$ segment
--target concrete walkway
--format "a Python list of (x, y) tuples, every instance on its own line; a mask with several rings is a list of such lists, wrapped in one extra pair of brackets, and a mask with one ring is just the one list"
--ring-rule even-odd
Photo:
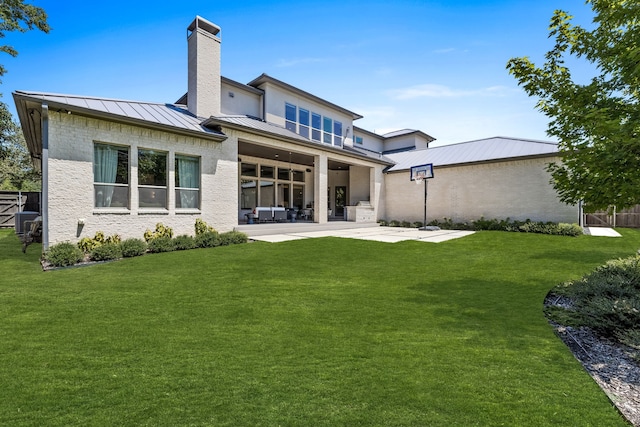
[(239, 226), (237, 230), (248, 234), (251, 240), (261, 241), (274, 243), (302, 239), (322, 237), (333, 237), (350, 238), (391, 243), (409, 240), (437, 243), (466, 236), (475, 233), (471, 231), (449, 230), (425, 231), (412, 228), (390, 227), (381, 227), (376, 224), (358, 225), (354, 223), (338, 222), (324, 224), (311, 224), (307, 223), (256, 225)]
[(584, 227), (584, 233), (587, 235), (605, 237), (622, 237), (618, 232), (611, 228), (605, 227)]

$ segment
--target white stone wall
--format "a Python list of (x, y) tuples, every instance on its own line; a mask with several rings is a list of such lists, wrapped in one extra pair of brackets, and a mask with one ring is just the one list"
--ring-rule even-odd
[[(231, 138), (221, 143), (139, 127), (79, 116), (50, 112), (49, 129), (49, 210), (48, 215), (50, 244), (66, 241), (76, 241), (83, 237), (93, 237), (98, 230), (108, 235), (118, 234), (125, 238), (133, 237), (142, 238), (146, 229), (154, 229), (157, 222), (173, 228), (175, 234), (194, 234), (195, 218), (201, 218), (220, 232), (232, 230), (236, 224), (238, 167), (237, 160), (237, 142)], [(93, 171), (93, 148), (95, 142), (129, 146), (129, 169), (130, 209), (114, 209), (94, 208)], [(168, 152), (168, 191), (169, 209), (147, 211), (138, 208), (137, 173), (137, 148), (154, 149)], [(175, 210), (175, 203), (173, 160), (176, 153), (200, 157), (201, 179), (200, 187), (201, 203), (199, 210)], [(84, 227), (78, 227), (78, 219), (85, 219)]]
[[(456, 222), (470, 221), (483, 217), (487, 219), (500, 219), (565, 222), (572, 223), (578, 222), (578, 206), (570, 206), (560, 202), (550, 182), (551, 177), (545, 169), (546, 165), (556, 159), (548, 158), (531, 159), (450, 167), (434, 168), (434, 179), (428, 179), (427, 222), (437, 219), (449, 218)], [(385, 174), (385, 219), (390, 220), (422, 221), (424, 216), (424, 184), (418, 185), (410, 181), (409, 171)]]

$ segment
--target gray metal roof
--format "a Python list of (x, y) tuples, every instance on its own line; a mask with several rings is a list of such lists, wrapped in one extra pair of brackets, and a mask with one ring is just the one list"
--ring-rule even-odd
[(388, 139), (396, 137), (414, 134), (416, 134), (420, 135), (426, 139), (430, 142), (436, 139), (427, 134), (419, 130), (411, 129), (403, 129), (384, 134), (382, 137)]
[(554, 142), (502, 137), (495, 137), (443, 146), (435, 147), (422, 150), (404, 152), (385, 155), (397, 164), (386, 170), (392, 172), (407, 170), (414, 166), (431, 163), (436, 167), (511, 159), (516, 158), (558, 155), (558, 145)]
[(138, 124), (163, 128), (169, 128), (173, 130), (199, 134), (203, 136), (224, 137), (222, 133), (202, 126), (203, 118), (196, 117), (187, 110), (185, 106), (170, 104), (131, 101), (93, 97), (37, 92), (16, 91), (13, 95), (16, 103), (34, 101), (41, 103), (46, 102), (51, 110), (66, 110), (70, 112), (82, 112), (91, 115), (107, 116), (118, 121), (134, 122)]

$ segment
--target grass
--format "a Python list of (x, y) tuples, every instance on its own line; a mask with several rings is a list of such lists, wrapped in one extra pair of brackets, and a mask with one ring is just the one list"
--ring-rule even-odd
[(277, 244), (261, 243), (151, 255), (96, 266), (40, 272), (36, 244), (23, 256), (18, 239), (9, 231), (0, 232), (0, 425), (95, 426), (115, 425), (170, 426), (473, 426), (526, 425), (627, 426), (604, 394), (555, 335), (543, 316), (543, 298), (560, 281), (577, 278), (609, 259), (631, 255), (640, 247), (640, 231), (622, 230), (623, 238), (565, 237), (488, 231), (440, 244), (405, 242), (393, 244), (334, 238), (302, 240)]

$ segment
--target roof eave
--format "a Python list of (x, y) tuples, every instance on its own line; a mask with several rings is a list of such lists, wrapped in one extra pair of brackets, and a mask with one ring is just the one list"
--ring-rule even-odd
[(250, 82), (246, 85), (256, 88), (265, 83), (270, 83), (302, 96), (306, 97), (326, 106), (340, 111), (345, 114), (350, 115), (355, 120), (363, 118), (364, 116), (351, 111), (344, 108), (303, 90), (263, 73), (263, 74)]
[(161, 130), (181, 135), (207, 139), (217, 142), (222, 142), (228, 138), (223, 134), (215, 134), (204, 131), (195, 131), (178, 127), (145, 120), (121, 116), (122, 115), (99, 111), (88, 108), (47, 100), (34, 96), (14, 92), (14, 99), (19, 99), (25, 102), (31, 101), (41, 105), (45, 103), (49, 106), (49, 111), (64, 111), (71, 114), (75, 113), (84, 116), (112, 121), (120, 123), (143, 127), (156, 130)]

